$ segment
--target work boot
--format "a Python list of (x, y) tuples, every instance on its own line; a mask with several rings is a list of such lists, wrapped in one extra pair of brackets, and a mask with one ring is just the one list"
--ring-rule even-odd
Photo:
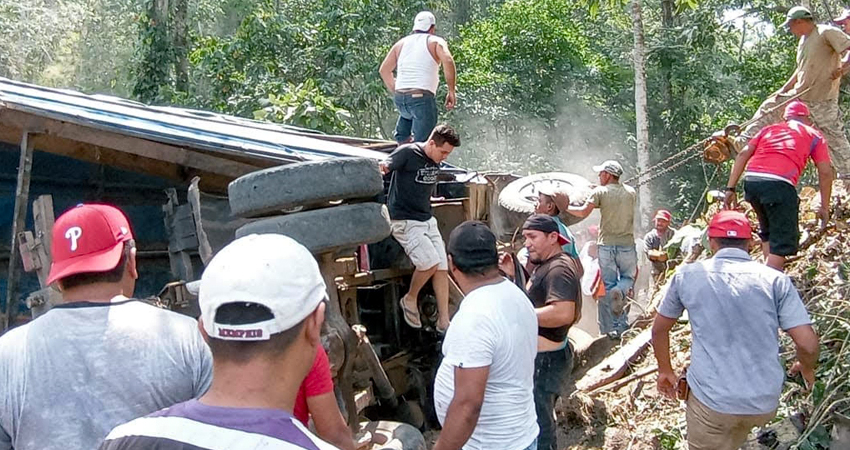
[(611, 306), (612, 312), (615, 316), (619, 316), (624, 312), (626, 305), (626, 299), (624, 294), (621, 289), (616, 288), (611, 289)]

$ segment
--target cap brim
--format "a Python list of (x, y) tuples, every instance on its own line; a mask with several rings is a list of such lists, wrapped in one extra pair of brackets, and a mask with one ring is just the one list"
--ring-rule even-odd
[(69, 276), (82, 273), (97, 272), (106, 272), (115, 268), (120, 261), (124, 246), (123, 240), (111, 248), (79, 257), (52, 263), (49, 275), (47, 281), (48, 286), (56, 281)]
[(562, 246), (570, 243), (570, 240), (560, 233), (558, 233), (558, 241), (561, 246), (562, 244)]
[(598, 166), (593, 166), (592, 168), (594, 172), (600, 172), (604, 171), (604, 166), (600, 165), (596, 165)]

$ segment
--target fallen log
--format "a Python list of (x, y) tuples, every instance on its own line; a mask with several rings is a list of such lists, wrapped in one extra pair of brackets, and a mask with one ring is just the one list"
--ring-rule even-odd
[(591, 396), (604, 391), (612, 391), (628, 384), (635, 380), (656, 372), (658, 368), (656, 365), (631, 374), (625, 377), (600, 386), (594, 389), (587, 394)]
[(619, 379), (623, 376), (631, 363), (640, 356), (649, 345), (651, 338), (651, 329), (646, 329), (613, 354), (591, 369), (576, 383), (576, 389), (583, 391), (588, 392)]

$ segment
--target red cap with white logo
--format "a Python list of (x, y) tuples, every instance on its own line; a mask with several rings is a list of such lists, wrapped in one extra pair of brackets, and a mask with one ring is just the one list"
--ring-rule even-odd
[(106, 272), (116, 268), (121, 259), (125, 241), (134, 239), (126, 215), (113, 206), (97, 204), (80, 204), (61, 215), (56, 221), (53, 228), (51, 251), (52, 263), (47, 282), (49, 284), (66, 277), (82, 273), (99, 272)]
[(723, 210), (714, 215), (708, 227), (708, 237), (714, 238), (750, 239), (752, 236), (752, 230), (748, 218), (741, 212), (730, 210)]

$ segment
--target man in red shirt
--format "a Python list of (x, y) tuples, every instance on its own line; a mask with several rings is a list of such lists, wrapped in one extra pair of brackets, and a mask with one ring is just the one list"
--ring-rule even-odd
[(746, 149), (738, 154), (729, 178), (725, 203), (727, 208), (734, 207), (737, 199), (735, 186), (743, 173), (744, 180), (745, 199), (752, 205), (758, 217), (763, 248), (769, 266), (782, 271), (786, 257), (796, 254), (799, 237), (798, 223), (799, 203), (796, 186), (809, 158), (813, 161), (818, 171), (821, 205), (818, 213), (821, 220), (821, 226), (825, 228), (829, 215), (829, 204), (833, 174), (826, 141), (821, 133), (811, 126), (809, 109), (802, 101), (793, 101), (786, 107), (784, 115), (785, 121), (765, 127), (750, 141)]
[(298, 390), (293, 410), (293, 416), (307, 426), (310, 416), (312, 416), (316, 432), (319, 437), (342, 450), (354, 450), (355, 446), (351, 433), (342, 416), (335, 397), (328, 356), (323, 347), (319, 345), (312, 367)]

